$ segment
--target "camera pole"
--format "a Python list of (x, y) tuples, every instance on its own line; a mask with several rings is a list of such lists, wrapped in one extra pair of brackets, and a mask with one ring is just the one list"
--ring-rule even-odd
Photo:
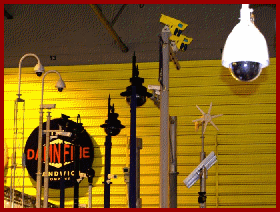
[(111, 171), (111, 149), (112, 145), (111, 140), (111, 136), (109, 135), (106, 136), (105, 147), (105, 164), (104, 181), (104, 208), (110, 208), (110, 184), (112, 183), (108, 178), (109, 175)]
[(169, 207), (172, 208), (177, 208), (177, 174), (178, 176), (177, 167), (177, 138), (176, 140), (177, 134), (177, 116), (170, 116), (170, 158), (169, 177), (169, 181), (170, 185), (169, 192), (170, 198)]
[(114, 112), (114, 103), (111, 107), (110, 101), (111, 99), (109, 94), (108, 103), (108, 119), (104, 122), (106, 123), (99, 126), (103, 128), (104, 128), (105, 131), (107, 135), (106, 138), (104, 145), (105, 145), (105, 161), (104, 182), (104, 208), (110, 208), (110, 189), (111, 179), (116, 177), (113, 176), (112, 178), (111, 173), (111, 149), (112, 147), (111, 136), (115, 136), (119, 134), (122, 128), (124, 128), (124, 127), (118, 119), (118, 114)]
[(131, 117), (130, 136), (130, 174), (129, 193), (129, 207), (132, 208), (136, 208), (136, 108), (137, 104), (136, 99), (136, 86), (132, 86), (132, 91), (130, 107), (131, 109)]
[(80, 129), (79, 129), (78, 125), (81, 124), (80, 114), (78, 114), (77, 119), (77, 129), (74, 140), (74, 150), (75, 154), (74, 163), (74, 208), (79, 208), (79, 182), (80, 174), (79, 176), (80, 168), (80, 148), (79, 139), (77, 138), (79, 133), (80, 133)]
[(64, 144), (64, 139), (62, 139), (62, 143), (63, 149), (62, 147), (61, 153), (63, 156), (61, 159), (62, 165), (61, 169), (62, 171), (60, 182), (60, 208), (64, 208), (65, 204), (64, 205), (65, 195), (65, 185), (64, 172), (64, 148), (65, 142)]
[(50, 117), (51, 119), (50, 113), (52, 112), (48, 111), (46, 127), (46, 144), (45, 161), (45, 166), (44, 183), (44, 195), (43, 208), (48, 208), (48, 203), (49, 185), (49, 155), (50, 137)]
[(141, 84), (144, 83), (144, 79), (139, 77), (138, 64), (136, 67), (136, 60), (135, 51), (132, 60), (132, 78), (130, 78), (131, 85), (126, 88), (126, 91), (121, 93), (120, 95), (126, 97), (126, 101), (130, 104), (130, 115), (131, 113), (130, 120), (130, 170), (129, 177), (130, 175), (129, 192), (129, 207), (132, 208), (136, 208), (136, 204), (137, 198), (136, 193), (137, 193), (136, 189), (137, 185), (137, 176), (136, 178), (137, 173), (136, 169), (137, 169), (136, 161), (137, 155), (136, 150), (137, 152), (136, 129), (136, 107), (140, 107), (141, 106), (146, 102), (146, 98), (148, 97), (152, 97), (152, 94), (148, 93), (146, 87)]
[(171, 35), (169, 27), (166, 26), (162, 29), (161, 36), (163, 42), (162, 47), (162, 78), (161, 87), (160, 118), (160, 208), (168, 208), (168, 196), (169, 174), (168, 162), (169, 160), (169, 149), (168, 151), (169, 143), (169, 66), (170, 50), (169, 38)]
[(89, 186), (89, 190), (88, 194), (89, 192), (88, 203), (88, 208), (92, 208), (92, 184), (93, 178), (95, 175), (95, 171), (91, 168), (90, 167), (87, 171), (86, 176), (87, 174)]
[[(206, 179), (207, 171), (205, 167), (204, 166), (202, 173), (200, 177), (200, 192), (197, 193), (199, 194), (198, 201), (200, 205), (200, 208), (206, 208)], [(204, 145), (204, 121), (202, 121), (202, 133), (201, 137), (202, 143), (202, 147), (200, 155), (200, 159), (201, 163), (205, 158)]]

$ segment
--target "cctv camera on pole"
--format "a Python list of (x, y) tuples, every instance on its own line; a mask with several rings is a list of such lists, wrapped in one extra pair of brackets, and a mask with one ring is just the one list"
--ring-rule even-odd
[[(175, 64), (178, 71), (181, 68), (178, 62), (174, 53), (179, 50), (184, 51), (187, 49), (187, 45), (191, 43), (192, 38), (188, 38), (182, 34), (183, 31), (188, 25), (177, 19), (161, 14), (160, 21), (164, 26), (159, 37), (160, 40), (159, 45), (159, 77), (158, 81), (160, 82), (160, 123), (160, 185), (159, 200), (160, 208), (168, 208), (169, 198), (168, 186), (169, 184), (169, 167), (168, 163), (169, 159), (169, 118), (169, 64), (170, 58)], [(158, 105), (158, 101), (155, 101), (156, 105)]]

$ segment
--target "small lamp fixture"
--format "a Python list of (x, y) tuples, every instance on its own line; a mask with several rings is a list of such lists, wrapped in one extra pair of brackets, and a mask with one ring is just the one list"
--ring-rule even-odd
[(142, 78), (138, 77), (139, 73), (138, 68), (138, 64), (136, 67), (136, 58), (135, 53), (134, 51), (133, 60), (132, 78), (130, 78), (131, 85), (127, 87), (125, 92), (123, 92), (119, 95), (127, 97), (126, 98), (127, 103), (130, 104), (131, 100), (132, 90), (132, 86), (135, 86), (136, 88), (136, 95), (137, 107), (139, 107), (143, 105), (146, 101), (146, 97), (150, 98), (152, 95), (151, 93), (147, 92), (147, 88), (141, 84), (144, 83), (144, 78)]
[(125, 128), (125, 126), (121, 124), (121, 122), (117, 119), (119, 115), (117, 115), (119, 114), (114, 112), (114, 103), (112, 107), (110, 104), (110, 96), (109, 94), (108, 103), (108, 119), (104, 122), (106, 123), (99, 126), (102, 128), (104, 128), (104, 130), (108, 136), (115, 136), (119, 134), (122, 128)]
[(252, 16), (253, 9), (249, 9), (249, 4), (242, 4), (242, 7), (240, 11), (240, 23), (237, 24), (229, 35), (227, 39), (223, 50), (222, 59), (222, 65), (225, 67), (230, 69), (232, 76), (236, 79), (240, 81), (252, 81), (258, 78), (263, 68), (267, 67), (269, 64), (269, 57), (267, 44), (265, 38), (255, 25)]

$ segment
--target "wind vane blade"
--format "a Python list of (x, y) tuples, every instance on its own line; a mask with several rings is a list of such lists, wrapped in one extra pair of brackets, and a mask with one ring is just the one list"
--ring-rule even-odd
[(224, 114), (220, 114), (211, 116), (213, 118), (211, 119), (216, 118), (223, 115)]
[(204, 121), (204, 117), (194, 120), (191, 121), (193, 122)]
[(210, 114), (212, 107), (212, 103), (211, 101), (210, 106), (208, 112), (208, 114)]
[(196, 105), (196, 106), (203, 115), (206, 113), (202, 112), (204, 111), (200, 109), (198, 105)]
[(210, 121), (210, 122), (212, 125), (214, 127), (219, 131), (218, 127), (212, 122), (214, 121)]
[(204, 124), (203, 135), (205, 133), (208, 122), (205, 122)]

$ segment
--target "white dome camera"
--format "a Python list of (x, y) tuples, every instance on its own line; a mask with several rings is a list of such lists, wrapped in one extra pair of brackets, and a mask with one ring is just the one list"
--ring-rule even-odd
[(63, 90), (66, 86), (63, 80), (60, 78), (57, 83), (55, 87), (57, 88), (59, 92), (62, 92)]
[(44, 68), (42, 64), (41, 63), (37, 63), (35, 67), (34, 66), (34, 70), (36, 74), (38, 77), (42, 76), (42, 75), (44, 72)]
[(249, 8), (249, 5), (242, 5), (242, 8), (240, 12), (240, 23), (237, 24), (229, 35), (227, 39), (223, 50), (222, 59), (222, 65), (225, 67), (230, 69), (232, 76), (236, 79), (240, 81), (244, 81), (248, 82), (257, 79), (261, 73), (262, 69), (269, 65), (269, 57), (267, 45), (266, 41), (264, 37), (251, 20), (251, 13), (253, 10)]
[(232, 62), (229, 66), (232, 76), (236, 79), (240, 81), (251, 81), (257, 78), (260, 74), (262, 70), (261, 65), (260, 63), (251, 61), (239, 61), (237, 62)]

